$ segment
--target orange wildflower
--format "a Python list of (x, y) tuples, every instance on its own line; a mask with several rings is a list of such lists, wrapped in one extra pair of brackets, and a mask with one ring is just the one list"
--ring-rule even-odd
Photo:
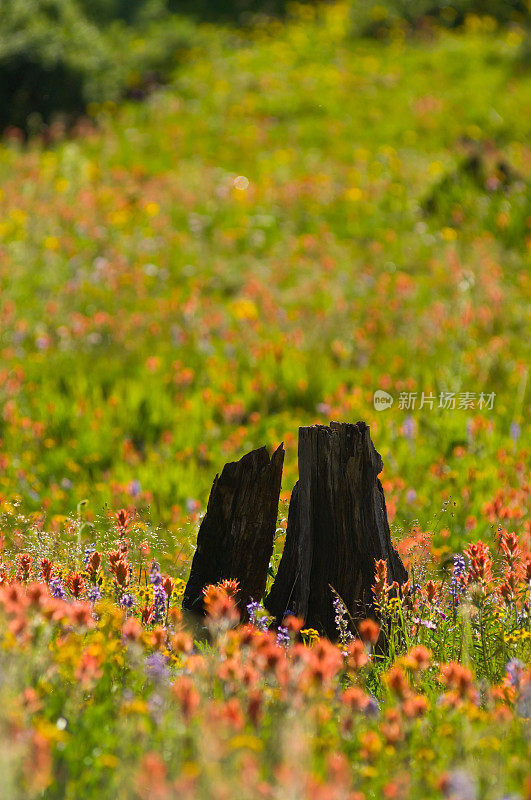
[(377, 643), (380, 632), (380, 626), (372, 619), (365, 619), (359, 623), (358, 630), (362, 640), (373, 645)]

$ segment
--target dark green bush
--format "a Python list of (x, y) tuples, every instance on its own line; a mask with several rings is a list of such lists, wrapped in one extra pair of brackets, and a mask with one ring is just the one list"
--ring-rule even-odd
[(279, 16), (285, 13), (289, 0), (168, 0), (169, 6), (172, 11), (193, 16), (196, 20), (221, 21), (234, 21), (238, 23), (252, 22), (258, 16)]
[(427, 21), (431, 21), (448, 28), (453, 28), (461, 26), (468, 15), (489, 16), (501, 24), (513, 22), (524, 24), (528, 16), (526, 0), (353, 0), (351, 11), (354, 35), (377, 36), (385, 35), (391, 30), (398, 27), (417, 28)]
[(183, 49), (192, 43), (194, 34), (192, 23), (170, 15), (162, 1), (118, 0), (1, 0), (0, 5), (0, 131), (11, 125), (26, 130), (48, 123), (59, 114), (72, 118), (84, 111), (88, 104), (115, 100), (132, 89), (141, 87), (147, 76), (152, 80), (163, 81), (174, 66)]

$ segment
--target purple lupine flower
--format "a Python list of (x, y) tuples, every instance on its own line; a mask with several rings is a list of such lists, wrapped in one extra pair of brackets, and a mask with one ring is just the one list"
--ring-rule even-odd
[(154, 560), (151, 565), (149, 577), (150, 583), (155, 586), (161, 585), (162, 581), (162, 577), (159, 564)]
[(161, 681), (169, 676), (169, 671), (167, 667), (167, 659), (159, 652), (155, 652), (147, 657), (145, 660), (145, 670), (148, 677), (152, 680), (157, 681)]
[(268, 616), (264, 612), (263, 606), (258, 601), (251, 601), (247, 606), (247, 611), (250, 623), (259, 629), (264, 631), (267, 630), (268, 624)]
[(520, 682), (524, 672), (525, 668), (525, 664), (521, 660), (517, 658), (513, 658), (507, 662), (505, 669), (509, 678), (510, 685), (518, 689), (520, 686)]
[(377, 717), (380, 712), (380, 707), (378, 701), (373, 695), (369, 696), (369, 701), (363, 712), (365, 716), (370, 717)]
[(120, 604), (124, 609), (129, 610), (134, 606), (135, 599), (133, 595), (129, 594), (123, 594), (120, 600)]
[(459, 798), (459, 800), (476, 800), (477, 796), (477, 786), (476, 781), (469, 771), (462, 769), (455, 769), (448, 774), (448, 778), (447, 785), (444, 790), (444, 796), (450, 798)]
[(66, 592), (63, 586), (60, 578), (55, 578), (50, 581), (50, 591), (53, 597), (64, 600), (67, 596)]
[(153, 618), (155, 622), (163, 622), (165, 617), (167, 605), (167, 595), (162, 585), (158, 584), (154, 588), (153, 598), (154, 616)]
[(278, 628), (276, 640), (277, 645), (287, 647), (290, 642), (290, 637), (288, 629), (285, 627), (281, 626)]
[(404, 421), (402, 428), (403, 434), (407, 439), (414, 440), (416, 433), (416, 425), (415, 421), (412, 416), (408, 416)]
[(101, 592), (98, 586), (93, 586), (89, 589), (87, 597), (90, 602), (95, 603), (101, 600)]
[(521, 690), (516, 702), (515, 707), (516, 712), (519, 717), (528, 720), (531, 716), (531, 683), (527, 682)]
[(86, 567), (93, 552), (94, 553), (96, 549), (96, 548), (94, 543), (89, 543), (91, 544), (86, 545), (84, 551), (84, 566)]
[(465, 560), (463, 554), (455, 554), (453, 558), (453, 566), (450, 584), (450, 588), (452, 596), (454, 608), (456, 608), (459, 604), (459, 597), (464, 588), (459, 579), (465, 572), (466, 568)]
[(512, 439), (516, 442), (520, 437), (521, 433), (521, 429), (520, 425), (516, 422), (512, 422), (510, 426), (510, 435)]
[(141, 485), (139, 481), (135, 479), (130, 482), (128, 486), (128, 493), (133, 497), (135, 497), (140, 494), (142, 490)]
[(354, 638), (353, 635), (349, 629), (348, 622), (348, 612), (343, 602), (339, 596), (335, 596), (332, 602), (333, 604), (335, 615), (335, 625), (338, 631), (341, 644), (345, 646)]

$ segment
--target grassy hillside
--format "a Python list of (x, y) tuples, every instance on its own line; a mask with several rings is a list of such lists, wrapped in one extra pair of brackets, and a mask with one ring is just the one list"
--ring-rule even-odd
[[(457, 548), (471, 529), (485, 537), (504, 507), (519, 522), (525, 503), (527, 341), (525, 319), (529, 295), (526, 229), (529, 220), (527, 116), (531, 83), (520, 62), (523, 33), (474, 18), (459, 32), (375, 41), (354, 38), (347, 5), (305, 9), (287, 24), (273, 23), (247, 34), (204, 28), (204, 47), (191, 53), (172, 86), (136, 106), (91, 108), (99, 123), (47, 149), (7, 142), (0, 149), (1, 412), (0, 417), (0, 492), (8, 518), (14, 502), (23, 513), (48, 509), (47, 526), (58, 528), (85, 498), (89, 520), (107, 505), (136, 505), (145, 519), (175, 535), (187, 514), (203, 507), (215, 472), (251, 447), (285, 441), (288, 453), (283, 488), (289, 493), (296, 478), (296, 427), (332, 418), (367, 421), (385, 462), (384, 482), (395, 527), (408, 531), (413, 523), (435, 533), (435, 547)], [(380, 388), (395, 396), (392, 408), (376, 412), (372, 394)], [(400, 406), (400, 392), (417, 393), (415, 409)], [(455, 408), (439, 408), (441, 392), (455, 392)], [(420, 408), (422, 394), (436, 398)], [(449, 513), (434, 523), (443, 505)]]
[[(48, 130), (49, 146), (13, 135), (0, 145), (0, 707), (2, 797), (22, 800), (529, 800), (530, 673), (528, 432), (530, 159), (528, 118), (531, 96), (521, 27), (469, 16), (461, 29), (443, 32), (419, 23), (416, 34), (394, 23), (382, 40), (362, 38), (349, 5), (297, 11), (294, 17), (244, 32), (204, 26), (171, 84), (141, 104), (95, 106), (68, 139), (57, 124)], [(383, 481), (394, 538), (411, 576), (398, 592), (387, 581), (385, 560), (375, 563), (374, 619), (353, 623), (336, 597), (337, 642), (333, 644), (290, 614), (277, 626), (258, 603), (249, 606), (249, 624), (240, 625), (234, 583), (205, 588), (205, 626), (191, 629), (180, 608), (199, 520), (215, 473), (254, 446), (286, 442), (286, 464), (273, 573), (281, 550), (288, 498), (297, 475), (297, 427), (331, 420), (366, 421), (385, 462)], [(390, 394), (392, 406), (374, 407), (376, 390)]]

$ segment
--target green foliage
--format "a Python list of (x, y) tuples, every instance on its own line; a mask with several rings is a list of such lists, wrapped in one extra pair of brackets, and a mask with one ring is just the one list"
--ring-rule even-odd
[(125, 93), (142, 87), (146, 77), (159, 81), (164, 81), (193, 39), (193, 27), (188, 22), (162, 14), (164, 8), (157, 3), (135, 4), (80, 3), (76, 0), (11, 0), (0, 5), (0, 130), (9, 125), (37, 133), (42, 123), (50, 123), (58, 113), (71, 119), (85, 111), (88, 104), (116, 100)]
[(198, 20), (221, 20), (242, 23), (252, 22), (267, 16), (279, 16), (285, 14), (290, 5), (289, 0), (168, 0), (170, 9), (179, 13), (190, 14)]
[(528, 16), (528, 5), (525, 0), (369, 0), (352, 0), (352, 21), (354, 33), (366, 36), (382, 36), (394, 30), (415, 29), (427, 23), (433, 23), (448, 28), (460, 27), (472, 16), (488, 17), (500, 24), (515, 23), (523, 24)]

